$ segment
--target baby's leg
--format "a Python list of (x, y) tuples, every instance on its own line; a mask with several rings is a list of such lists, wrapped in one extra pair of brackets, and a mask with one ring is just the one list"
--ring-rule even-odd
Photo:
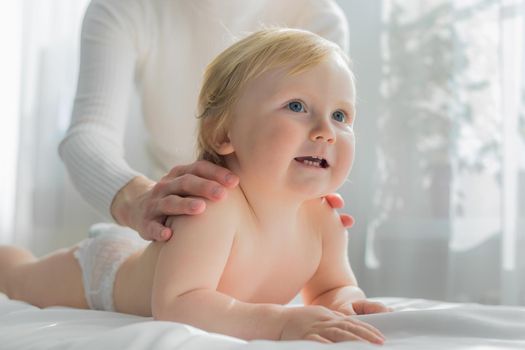
[(78, 247), (60, 250), (38, 260), (29, 252), (23, 249), (15, 247), (3, 246), (0, 250), (0, 286), (9, 298), (28, 302), (39, 307), (56, 306), (66, 306), (78, 308), (88, 308), (84, 295), (81, 269), (73, 253)]
[(12, 246), (0, 246), (0, 292), (8, 294), (7, 288), (8, 276), (12, 269), (17, 266), (26, 263), (35, 261), (36, 259), (32, 253), (28, 250)]

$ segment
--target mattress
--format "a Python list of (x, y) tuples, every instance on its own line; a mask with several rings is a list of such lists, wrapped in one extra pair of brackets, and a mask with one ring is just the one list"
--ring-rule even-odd
[(154, 350), (233, 349), (253, 350), (270, 349), (335, 349), (370, 349), (475, 349), (479, 350), (496, 349), (525, 349), (525, 308), (518, 307), (452, 303), (420, 299), (390, 298), (373, 298), (395, 309), (392, 313), (356, 316), (361, 320), (371, 323), (382, 331), (387, 339), (383, 347), (362, 342), (323, 344), (307, 341), (247, 341), (205, 331), (186, 325), (170, 322), (154, 321), (148, 318), (111, 312), (55, 307), (40, 309), (24, 302), (12, 301), (0, 293), (0, 350), (49, 349), (90, 349), (150, 349)]

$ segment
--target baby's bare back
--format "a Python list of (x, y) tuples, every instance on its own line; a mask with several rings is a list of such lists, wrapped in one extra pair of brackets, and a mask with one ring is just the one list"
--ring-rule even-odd
[[(322, 247), (320, 234), (312, 231), (311, 227), (307, 223), (293, 232), (257, 232), (250, 223), (246, 223), (243, 230), (237, 233), (228, 261), (220, 280), (217, 290), (245, 302), (286, 304), (294, 298), (305, 284), (314, 274), (321, 258)], [(148, 316), (152, 315), (151, 304), (152, 288), (157, 260), (164, 243), (153, 242), (144, 250), (136, 253), (126, 260), (117, 273), (114, 290), (114, 304), (117, 311), (127, 313)], [(191, 265), (186, 267), (191, 270)]]

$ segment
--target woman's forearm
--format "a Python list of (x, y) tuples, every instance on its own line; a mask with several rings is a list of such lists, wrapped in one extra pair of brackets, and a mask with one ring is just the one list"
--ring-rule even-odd
[(116, 193), (127, 183), (133, 178), (140, 174), (136, 171), (130, 168), (123, 158), (118, 158), (119, 151), (115, 151), (113, 142), (108, 142), (107, 139), (94, 132), (83, 130), (77, 132), (75, 126), (73, 125), (67, 136), (61, 143), (59, 149), (61, 158), (66, 166), (70, 177), (75, 187), (86, 201), (96, 210), (107, 218), (111, 218), (110, 213), (110, 207)]
[(200, 289), (189, 292), (174, 299), (170, 305), (153, 305), (154, 319), (178, 322), (191, 325), (209, 332), (219, 333), (247, 340), (260, 339), (279, 340), (285, 323), (285, 317), (286, 307), (275, 304), (255, 304), (242, 302), (219, 292), (207, 289)]
[(133, 42), (133, 33), (123, 30), (122, 23), (128, 21), (126, 16), (128, 5), (112, 3), (105, 1), (91, 1), (86, 9), (81, 31), (80, 54), (80, 61), (78, 73), (78, 82), (71, 119), (71, 124), (64, 139), (59, 145), (59, 153), (66, 166), (75, 187), (86, 201), (106, 218), (110, 218), (110, 207), (115, 195), (123, 186), (140, 173), (131, 168), (124, 156), (124, 134), (128, 112), (128, 106), (134, 83), (138, 51)]

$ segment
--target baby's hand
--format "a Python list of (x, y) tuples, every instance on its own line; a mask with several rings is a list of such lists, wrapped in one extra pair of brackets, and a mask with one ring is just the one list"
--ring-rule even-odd
[(376, 344), (383, 344), (384, 338), (379, 330), (369, 324), (351, 317), (345, 316), (322, 306), (306, 306), (287, 309), (285, 315), (286, 320), (281, 335), (281, 340), (311, 340), (326, 343), (338, 342), (355, 340), (366, 341)]
[(355, 314), (361, 315), (378, 313), (391, 312), (394, 310), (388, 307), (383, 304), (379, 302), (375, 302), (364, 299), (362, 300), (355, 301), (351, 303), (352, 308)]
[(343, 304), (330, 305), (329, 308), (334, 311), (341, 313), (348, 316), (353, 315), (359, 315), (389, 312), (393, 311), (393, 309), (385, 306), (385, 305), (379, 302), (375, 302), (364, 299), (358, 301), (342, 303)]

